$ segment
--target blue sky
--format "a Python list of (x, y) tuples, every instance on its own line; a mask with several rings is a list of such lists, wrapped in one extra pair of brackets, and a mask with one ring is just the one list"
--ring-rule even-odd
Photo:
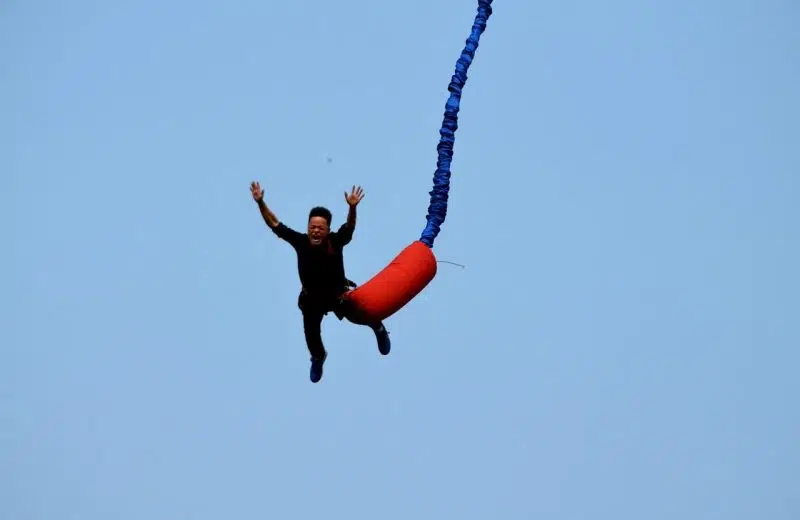
[(444, 264), (428, 289), (387, 323), (394, 341), (391, 356), (380, 357), (370, 330), (328, 317), (322, 332), (330, 353), (323, 382), (311, 385), (296, 296), (298, 289), (293, 252), (265, 229), (247, 188), (258, 179), (279, 218), (301, 229), (310, 205), (329, 205), (337, 226), (345, 216), (344, 190), (357, 183), (365, 188), (357, 232), (346, 256), (349, 277), (363, 283), (422, 232), (448, 82), (475, 15), (475, 0), (308, 2), (6, 1), (0, 12), (0, 207), (5, 245), (0, 340), (0, 518), (11, 520), (198, 520), (228, 518), (459, 519), (786, 520), (800, 516), (799, 365), (800, 173), (800, 9), (787, 0), (496, 2), (465, 89), (455, 147), (450, 210), (434, 249), (440, 259), (466, 264), (466, 270)]

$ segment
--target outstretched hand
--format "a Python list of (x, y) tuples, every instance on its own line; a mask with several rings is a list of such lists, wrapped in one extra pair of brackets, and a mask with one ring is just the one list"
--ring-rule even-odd
[(263, 191), (259, 183), (254, 181), (251, 184), (250, 190), (253, 197), (256, 202), (262, 201), (263, 197)]
[(364, 193), (363, 189), (359, 186), (353, 186), (351, 193), (349, 194), (345, 191), (345, 199), (347, 203), (350, 207), (354, 207), (358, 205), (364, 197)]

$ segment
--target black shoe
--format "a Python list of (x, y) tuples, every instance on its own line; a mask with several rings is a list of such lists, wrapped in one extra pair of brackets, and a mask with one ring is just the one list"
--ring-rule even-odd
[(316, 383), (320, 381), (323, 375), (323, 366), (327, 358), (327, 353), (326, 351), (322, 358), (311, 358), (310, 379), (312, 383)]
[(391, 342), (389, 337), (389, 333), (383, 325), (380, 325), (380, 327), (373, 329), (375, 333), (378, 344), (378, 348), (380, 353), (385, 356), (389, 354), (391, 349)]

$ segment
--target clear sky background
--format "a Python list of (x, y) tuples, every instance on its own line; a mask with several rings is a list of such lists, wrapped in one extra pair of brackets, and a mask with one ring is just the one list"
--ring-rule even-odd
[(322, 330), (330, 355), (322, 383), (313, 386), (296, 301), (298, 286), (293, 250), (267, 231), (248, 192), (249, 181), (260, 180), (272, 207), (282, 220), (302, 230), (310, 205), (329, 205), (337, 227), (345, 216), (344, 190), (358, 183), (366, 189), (354, 241), (345, 254), (350, 277), (362, 284), (422, 232), (448, 82), (475, 15), (476, 0), (347, 1), (9, 1), (0, 8), (0, 212), (3, 234), (0, 348), (0, 520), (413, 519), (795, 520), (800, 517), (800, 276), (800, 8), (793, 0), (497, 1), (465, 88), (454, 159), (450, 211), (434, 249), (440, 259), (466, 264), (466, 270), (445, 263), (427, 290), (388, 322), (394, 351), (381, 358), (370, 330), (328, 317)]

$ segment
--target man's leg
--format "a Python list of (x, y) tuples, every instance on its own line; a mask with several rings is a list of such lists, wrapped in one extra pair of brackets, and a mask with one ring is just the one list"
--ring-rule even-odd
[(313, 383), (317, 383), (322, 378), (323, 372), (323, 365), (327, 357), (327, 353), (324, 347), (321, 336), (321, 325), (324, 315), (320, 313), (315, 312), (303, 311), (303, 324), (306, 343), (311, 357), (310, 378)]
[(325, 313), (320, 311), (309, 298), (305, 291), (301, 291), (298, 300), (298, 306), (302, 312), (303, 320), (304, 335), (308, 350), (311, 356), (310, 378), (313, 383), (317, 383), (322, 378), (323, 372), (323, 365), (327, 356), (321, 336), (321, 324), (324, 317)]
[(340, 320), (347, 318), (352, 323), (367, 326), (372, 329), (376, 336), (379, 350), (382, 355), (388, 355), (391, 348), (391, 343), (389, 338), (389, 334), (382, 322), (372, 323), (365, 323), (357, 319), (353, 319), (351, 314), (352, 310), (350, 303), (339, 298), (334, 307), (333, 311)]
[(310, 354), (312, 358), (323, 358), (326, 353), (321, 336), (321, 324), (323, 319), (323, 315), (319, 313), (308, 311), (303, 311), (303, 324), (306, 343)]

